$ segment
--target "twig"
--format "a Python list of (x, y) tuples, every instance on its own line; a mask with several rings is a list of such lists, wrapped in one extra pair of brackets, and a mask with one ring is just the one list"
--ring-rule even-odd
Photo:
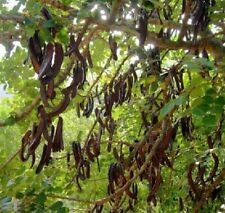
[[(54, 198), (58, 199), (67, 200), (75, 202), (78, 202), (90, 204), (94, 204), (95, 202), (96, 201), (85, 200), (77, 198), (63, 196), (59, 195), (51, 194), (46, 194), (46, 196), (50, 198)], [(33, 194), (36, 195), (38, 194)]]
[(0, 171), (8, 165), (19, 153), (20, 151), (20, 147), (6, 162), (1, 165), (0, 170)]
[(6, 14), (0, 14), (0, 20), (7, 21), (16, 21), (18, 23), (22, 24), (24, 20), (24, 17), (20, 15)]

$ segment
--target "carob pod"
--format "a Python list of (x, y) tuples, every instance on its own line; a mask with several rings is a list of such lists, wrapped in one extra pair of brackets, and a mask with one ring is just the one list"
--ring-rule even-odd
[(187, 175), (188, 179), (188, 183), (191, 191), (194, 192), (194, 193), (197, 197), (198, 193), (198, 188), (195, 182), (193, 181), (192, 172), (193, 171), (195, 167), (195, 163), (194, 162), (190, 164), (188, 170), (188, 177)]
[(127, 82), (128, 82), (127, 85), (128, 89), (127, 87), (127, 92), (124, 99), (126, 101), (127, 99), (128, 103), (131, 99), (132, 93), (133, 81), (133, 77), (130, 75), (128, 75)]
[(45, 50), (42, 63), (39, 70), (38, 75), (38, 79), (41, 80), (42, 78), (51, 74), (51, 65), (54, 51), (54, 47), (52, 43), (48, 43)]
[(73, 142), (72, 144), (72, 148), (75, 161), (76, 165), (76, 169), (77, 167), (82, 160), (81, 151), (81, 146), (79, 142)]
[(100, 116), (101, 115), (101, 111), (97, 108), (96, 107), (95, 112), (96, 118), (98, 122), (103, 129), (105, 128), (105, 125)]
[(83, 113), (83, 117), (84, 116), (87, 118), (90, 116), (93, 110), (94, 106), (94, 101), (92, 96), (89, 96), (88, 99), (88, 101), (86, 105), (85, 109)]
[(116, 60), (118, 59), (117, 54), (117, 44), (114, 38), (110, 35), (109, 38), (109, 45), (112, 55), (113, 59)]
[(43, 150), (40, 162), (36, 169), (36, 174), (40, 173), (42, 170), (44, 166), (44, 165), (48, 165), (51, 153), (52, 145), (52, 143), (51, 138), (48, 142), (48, 145), (44, 144), (43, 149)]
[(28, 130), (25, 134), (22, 139), (22, 142), (19, 154), (21, 161), (25, 162), (26, 161), (28, 160), (29, 156), (29, 155), (28, 153), (25, 157), (24, 153), (25, 155), (25, 150), (26, 146), (30, 143), (31, 139), (32, 131), (30, 130)]
[(214, 161), (214, 165), (209, 175), (209, 176), (206, 181), (213, 181), (213, 179), (216, 175), (217, 169), (218, 171), (219, 164), (219, 160), (218, 156), (214, 153), (212, 153), (212, 156)]
[(48, 102), (48, 98), (46, 89), (46, 85), (45, 85), (41, 83), (40, 86), (40, 93), (42, 101), (44, 105), (44, 106), (48, 107), (49, 106)]
[(35, 163), (36, 157), (35, 152), (30, 156), (32, 156), (32, 160), (30, 168), (34, 168), (33, 167)]
[(54, 92), (55, 85), (54, 84), (54, 80), (52, 80), (48, 83), (47, 88), (47, 92), (46, 90), (47, 96), (48, 98), (53, 99), (55, 98), (56, 94), (55, 90)]
[(67, 88), (63, 90), (62, 93), (64, 93), (64, 97), (61, 101), (51, 112), (47, 113), (47, 117), (50, 118), (51, 118), (58, 115), (63, 112), (65, 111), (68, 106), (70, 102), (70, 88)]
[(36, 30), (33, 36), (33, 42), (35, 53), (37, 57), (38, 62), (41, 63), (43, 59), (43, 55), (42, 48), (39, 36), (38, 34), (39, 32), (40, 31)]
[(67, 162), (67, 166), (70, 167), (70, 152), (67, 152), (66, 155)]
[(140, 10), (139, 19), (139, 30), (138, 28), (139, 34), (139, 40), (140, 46), (143, 46), (145, 42), (147, 35), (148, 18), (147, 11), (143, 9)]
[(56, 42), (55, 44), (54, 42), (54, 62), (49, 71), (41, 80), (43, 83), (48, 83), (52, 81), (58, 74), (61, 68), (63, 61), (64, 55), (63, 48), (61, 44)]
[(108, 194), (113, 194), (115, 191), (114, 184), (115, 174), (114, 176), (115, 168), (115, 164), (113, 163), (111, 163), (109, 167), (108, 176), (109, 185), (108, 186)]
[(93, 63), (90, 51), (89, 43), (88, 45), (87, 50), (87, 57), (86, 55), (88, 63), (91, 68), (93, 68)]
[(53, 152), (58, 152), (64, 150), (63, 134), (63, 120), (61, 116), (60, 118), (59, 116), (58, 121), (54, 137), (53, 141), (53, 145), (52, 148)]
[(156, 193), (162, 181), (162, 177), (159, 172), (158, 173), (152, 187), (147, 199), (148, 202), (152, 201), (154, 202), (155, 197), (155, 193)]
[(86, 61), (82, 54), (80, 52), (78, 48), (83, 36), (83, 35), (81, 32), (78, 36), (77, 40), (75, 43), (75, 39), (73, 35), (70, 36), (70, 42), (69, 46), (70, 48), (65, 54), (65, 56), (69, 56), (70, 55), (74, 52), (80, 62), (84, 65), (86, 65)]
[(91, 137), (88, 141), (86, 149), (86, 155), (87, 155), (89, 160), (93, 162), (94, 162), (94, 159), (95, 155), (91, 152), (91, 146), (93, 146), (93, 141), (94, 139), (92, 135)]
[(84, 84), (86, 76), (85, 69), (84, 65), (83, 67), (82, 64), (79, 63), (78, 62), (76, 66), (73, 70), (73, 81), (75, 85), (75, 86), (82, 85)]
[(38, 73), (40, 69), (41, 63), (39, 60), (39, 56), (37, 50), (36, 51), (35, 46), (34, 42), (35, 42), (33, 37), (30, 37), (28, 41), (28, 47), (30, 56), (31, 62), (36, 73)]
[[(32, 132), (33, 137), (32, 135), (32, 141), (28, 149), (29, 154), (33, 154), (40, 143), (41, 139), (41, 136), (43, 132), (46, 127), (46, 117), (40, 116), (40, 112), (39, 115), (39, 123), (38, 127), (35, 127), (35, 131), (34, 135)], [(43, 105), (40, 105), (38, 108), (39, 113), (41, 109), (43, 112), (44, 110), (44, 109)]]

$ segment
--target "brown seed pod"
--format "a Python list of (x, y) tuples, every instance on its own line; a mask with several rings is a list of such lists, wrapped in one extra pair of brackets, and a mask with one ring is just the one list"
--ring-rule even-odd
[(118, 59), (117, 54), (117, 44), (114, 38), (110, 35), (109, 38), (109, 45), (112, 55), (113, 59), (116, 60)]
[(32, 160), (30, 168), (34, 168), (33, 167), (35, 163), (36, 155), (35, 157), (35, 152), (30, 156), (32, 156)]
[(49, 147), (45, 144), (44, 143), (42, 154), (41, 159), (38, 166), (37, 166), (36, 170), (36, 174), (40, 173), (42, 170), (45, 164), (46, 157), (47, 151), (47, 147)]
[(148, 18), (147, 11), (143, 9), (140, 10), (139, 19), (139, 30), (138, 28), (140, 35), (139, 33), (139, 38), (140, 46), (143, 46), (145, 42), (147, 35)]
[(64, 93), (64, 98), (62, 100), (51, 112), (47, 113), (47, 117), (50, 118), (51, 118), (58, 115), (63, 112), (65, 111), (68, 106), (70, 102), (70, 91), (68, 88), (63, 91)]
[(75, 161), (76, 165), (76, 168), (82, 160), (81, 151), (81, 147), (79, 142), (73, 142), (72, 144), (72, 148)]
[(193, 180), (192, 175), (192, 171), (193, 171), (195, 167), (195, 163), (194, 162), (190, 164), (188, 171), (188, 180), (189, 186), (192, 192), (194, 192), (195, 195), (199, 194), (198, 193), (198, 189), (194, 181)]
[(114, 184), (115, 174), (114, 176), (115, 169), (115, 165), (113, 162), (111, 165), (110, 163), (108, 174), (108, 179), (109, 183), (108, 188), (108, 193), (111, 194), (115, 192)]
[(87, 118), (90, 116), (93, 110), (94, 106), (94, 101), (92, 96), (89, 96), (88, 99), (88, 101), (86, 105), (85, 109), (83, 113), (83, 117), (84, 116)]
[(61, 116), (60, 118), (59, 116), (58, 121), (54, 137), (53, 141), (52, 150), (54, 152), (58, 152), (64, 150), (63, 134), (63, 120)]
[(28, 47), (30, 56), (31, 62), (36, 73), (38, 73), (40, 68), (41, 64), (38, 59), (38, 54), (35, 49), (34, 45), (34, 41), (32, 36), (30, 39), (29, 37), (28, 43)]
[(91, 137), (88, 141), (86, 149), (86, 154), (89, 160), (93, 162), (94, 162), (94, 157), (95, 157), (93, 153), (91, 151), (91, 146), (93, 146), (93, 140), (95, 140)]
[(158, 173), (155, 180), (153, 184), (153, 187), (152, 187), (147, 199), (149, 201), (147, 202), (154, 201), (155, 197), (155, 193), (156, 193), (162, 181), (162, 175), (161, 177), (160, 173)]
[(93, 68), (93, 63), (90, 51), (90, 48), (88, 44), (87, 51), (87, 60), (90, 67)]
[(96, 107), (95, 112), (96, 118), (98, 122), (103, 129), (105, 128), (105, 125), (100, 116), (101, 115), (101, 111), (97, 108)]
[(209, 176), (206, 181), (212, 181), (215, 176), (219, 166), (219, 160), (218, 156), (214, 153), (212, 153), (212, 156), (214, 161), (214, 165), (209, 175)]
[(25, 162), (26, 161), (28, 160), (29, 156), (29, 155), (24, 156), (25, 152), (25, 150), (26, 146), (30, 143), (31, 139), (32, 131), (30, 130), (28, 130), (23, 137), (22, 140), (21, 146), (19, 154), (21, 161)]
[(48, 101), (48, 97), (46, 89), (46, 85), (45, 85), (41, 83), (40, 86), (40, 93), (42, 101), (44, 106), (48, 107), (49, 106)]
[(39, 124), (37, 128), (36, 132), (32, 141), (28, 149), (29, 149), (29, 154), (33, 154), (40, 143), (41, 139), (41, 136), (45, 127), (45, 122), (44, 118), (40, 118)]
[(41, 64), (38, 74), (38, 79), (41, 80), (41, 78), (42, 78), (51, 74), (51, 65), (54, 51), (54, 47), (52, 43), (48, 43), (45, 50), (42, 63)]

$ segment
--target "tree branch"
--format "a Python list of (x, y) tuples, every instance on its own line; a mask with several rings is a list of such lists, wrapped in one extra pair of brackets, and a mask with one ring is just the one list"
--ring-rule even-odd
[(84, 203), (91, 204), (95, 204), (95, 201), (85, 200), (84, 200), (77, 198), (68, 197), (57, 195), (51, 194), (47, 194), (47, 197), (60, 199), (64, 200), (68, 200), (71, 201)]
[[(189, 50), (193, 52), (197, 49), (201, 50), (205, 49), (215, 57), (215, 59), (221, 61), (222, 58), (225, 54), (225, 48), (222, 43), (222, 42), (215, 38), (209, 39), (199, 39), (199, 40), (195, 42), (183, 41), (173, 41), (169, 39), (163, 38), (159, 38), (157, 33), (149, 31), (146, 40), (146, 44), (152, 44), (160, 48), (160, 49), (179, 50), (177, 49)], [(123, 24), (116, 24), (108, 25), (107, 23), (103, 22), (96, 22), (96, 24), (100, 25), (107, 31), (113, 30), (122, 32), (130, 34), (132, 36), (138, 37), (139, 36), (139, 32), (131, 26)]]
[(116, 18), (116, 14), (118, 13), (120, 8), (124, 2), (124, 0), (115, 0), (113, 3), (112, 8), (110, 14), (110, 16), (108, 22), (110, 24), (114, 23)]
[(16, 21), (18, 23), (22, 24), (24, 20), (24, 17), (20, 15), (6, 14), (0, 14), (0, 20), (7, 21)]

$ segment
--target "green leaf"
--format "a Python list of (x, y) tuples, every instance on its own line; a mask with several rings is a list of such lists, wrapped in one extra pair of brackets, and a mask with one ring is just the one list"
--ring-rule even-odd
[(58, 31), (56, 35), (57, 39), (59, 39), (62, 43), (67, 44), (69, 41), (68, 31), (67, 28), (61, 28), (59, 32)]
[(175, 100), (175, 104), (178, 106), (184, 104), (187, 100), (187, 95), (181, 95), (176, 99)]
[(15, 124), (16, 122), (16, 118), (12, 116), (8, 117), (5, 121), (5, 124), (10, 126)]
[(163, 106), (164, 107), (160, 110), (159, 119), (160, 119), (164, 118), (175, 106), (176, 105), (176, 101), (173, 99), (171, 100)]
[(212, 127), (215, 126), (217, 121), (216, 116), (209, 114), (210, 115), (206, 115), (202, 120), (202, 121), (204, 125), (204, 126), (208, 127)]
[(27, 26), (32, 26), (36, 23), (35, 22), (33, 19), (26, 17), (24, 19), (24, 24)]
[(37, 202), (42, 205), (44, 204), (47, 199), (47, 198), (44, 192), (41, 192), (37, 197)]
[(55, 26), (55, 23), (53, 19), (48, 20), (44, 21), (44, 23), (42, 25), (43, 28), (51, 28)]
[(206, 95), (216, 95), (217, 93), (217, 91), (213, 88), (208, 89), (206, 91)]
[(206, 104), (214, 103), (213, 102), (214, 100), (212, 96), (206, 95), (203, 97), (202, 98), (202, 102)]
[(52, 210), (55, 211), (60, 212), (60, 210), (61, 210), (63, 206), (63, 202), (59, 201), (58, 201), (54, 203), (50, 206), (51, 211)]
[(16, 197), (18, 199), (22, 199), (24, 196), (24, 194), (20, 192), (17, 192)]
[(39, 34), (41, 39), (43, 43), (47, 41), (48, 42), (52, 40), (52, 36), (50, 31), (46, 28), (41, 28), (40, 33)]
[(149, 0), (146, 0), (144, 3), (144, 7), (147, 9), (153, 9), (154, 8), (154, 4)]
[(216, 105), (220, 105), (221, 106), (225, 105), (225, 97), (221, 96), (220, 96), (217, 98), (216, 99), (214, 102)]

